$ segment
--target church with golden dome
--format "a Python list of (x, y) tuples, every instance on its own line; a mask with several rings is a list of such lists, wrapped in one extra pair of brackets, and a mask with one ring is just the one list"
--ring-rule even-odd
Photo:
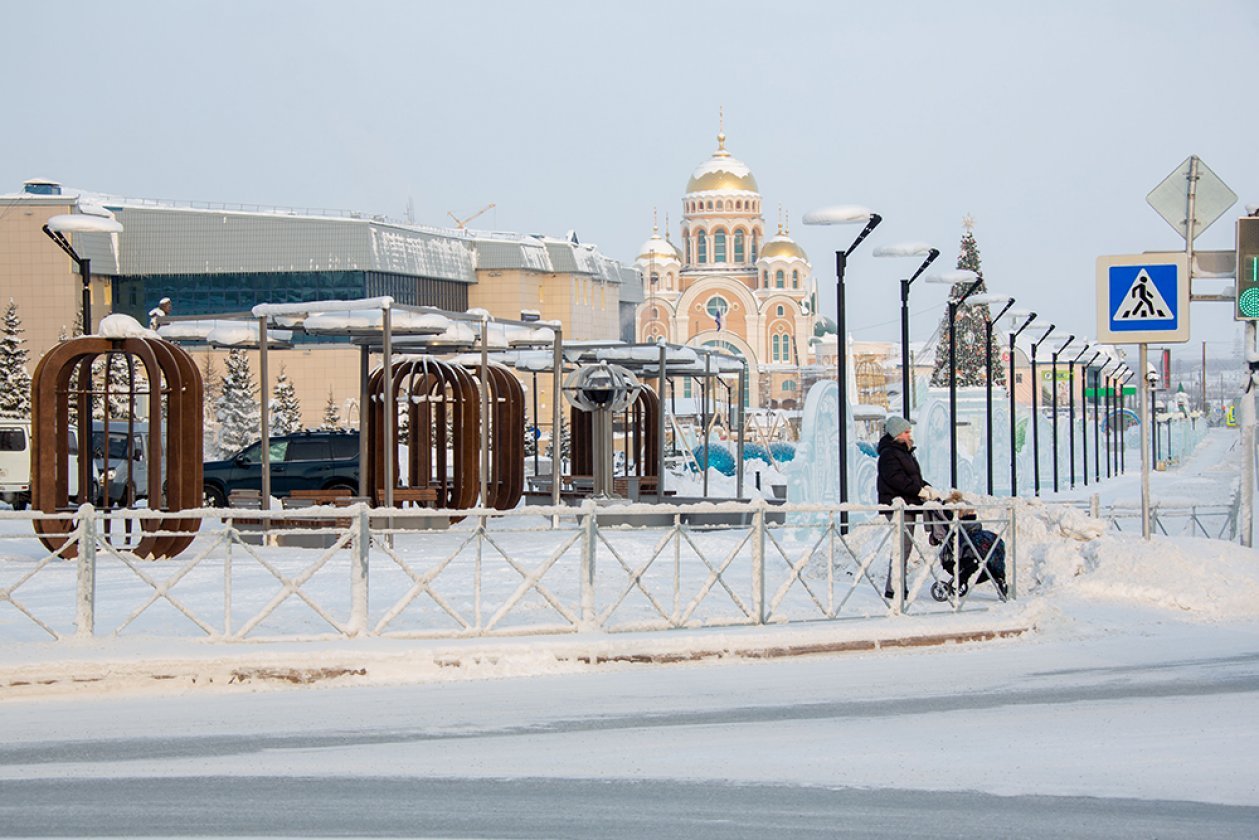
[(797, 409), (803, 402), (802, 369), (813, 363), (814, 283), (808, 257), (780, 221), (774, 235), (766, 239), (761, 194), (750, 168), (727, 151), (724, 131), (717, 134), (717, 150), (693, 171), (682, 199), (681, 246), (675, 245), (667, 228), (663, 237), (657, 227), (636, 258), (644, 282), (644, 299), (637, 312), (636, 327), (638, 341), (666, 340), (671, 343), (722, 348), (749, 361), (749, 407)]

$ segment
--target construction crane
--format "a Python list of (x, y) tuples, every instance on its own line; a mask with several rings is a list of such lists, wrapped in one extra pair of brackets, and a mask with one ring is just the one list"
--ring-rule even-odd
[(453, 212), (448, 211), (448, 215), (456, 222), (456, 228), (461, 230), (466, 228), (467, 224), (496, 206), (494, 203), (490, 203), (473, 214), (464, 219), (455, 216)]

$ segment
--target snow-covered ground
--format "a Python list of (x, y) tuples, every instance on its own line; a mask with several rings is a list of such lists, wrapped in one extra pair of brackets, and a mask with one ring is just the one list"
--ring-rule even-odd
[[(396, 667), (387, 681), (350, 687), (324, 681), (311, 688), (187, 686), (162, 694), (123, 692), (17, 697), (0, 703), (0, 835), (354, 835), (450, 837), (1065, 837), (1254, 837), (1259, 824), (1259, 553), (1217, 540), (1106, 533), (1083, 513), (1038, 501), (1020, 505), (1021, 599), (971, 615), (916, 616), (742, 631), (791, 642), (960, 627), (1032, 627), (1026, 635), (976, 643), (759, 660), (723, 657), (664, 665), (617, 661), (596, 666), (548, 654), (581, 643), (570, 636), (494, 642), (455, 667), (406, 670), (407, 657), (432, 663), (433, 640), (359, 647), (363, 660), (388, 655)], [(1237, 474), (1236, 431), (1217, 429), (1176, 469), (1153, 476), (1154, 496), (1217, 504), (1229, 500)], [(1140, 478), (1130, 457), (1128, 475), (1059, 495), (1136, 503)], [(678, 631), (617, 639), (619, 645), (702, 647), (715, 631)], [(99, 662), (100, 646), (61, 645), (59, 656)], [(246, 660), (261, 651), (234, 645), (205, 655)], [(116, 650), (153, 659), (163, 650), (138, 645)], [(328, 645), (310, 646), (312, 664), (328, 654)]]

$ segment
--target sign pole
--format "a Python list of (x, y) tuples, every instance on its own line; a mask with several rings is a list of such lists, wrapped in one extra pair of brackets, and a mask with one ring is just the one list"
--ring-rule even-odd
[[(1241, 434), (1241, 501), (1238, 513), (1238, 527), (1241, 545), (1251, 548), (1253, 540), (1253, 524), (1255, 472), (1255, 435), (1256, 419), (1254, 387), (1254, 373), (1248, 373), (1240, 400), (1238, 422)], [(1247, 319), (1244, 323), (1244, 344), (1248, 362), (1255, 355), (1256, 321)]]
[(1151, 434), (1150, 425), (1151, 415), (1150, 394), (1147, 377), (1148, 353), (1148, 345), (1142, 342), (1139, 346), (1139, 381), (1140, 401), (1141, 503), (1142, 533), (1143, 538), (1148, 541), (1151, 536), (1150, 509), (1150, 452)]

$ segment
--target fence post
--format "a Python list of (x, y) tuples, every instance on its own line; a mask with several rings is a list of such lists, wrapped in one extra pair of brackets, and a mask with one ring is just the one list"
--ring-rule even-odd
[(752, 594), (757, 625), (762, 625), (766, 622), (765, 595), (765, 547), (766, 503), (764, 499), (759, 498), (753, 513), (753, 521)]
[(590, 498), (581, 504), (584, 518), (583, 525), (581, 564), (581, 618), (583, 630), (594, 629), (596, 620), (595, 576), (595, 564), (597, 536), (596, 503)]
[(904, 612), (906, 589), (905, 583), (907, 558), (905, 550), (905, 529), (906, 523), (904, 506), (898, 504), (893, 515), (894, 534), (892, 535), (895, 542), (892, 548), (892, 555), (895, 559), (892, 574), (893, 598), (893, 612), (901, 616)]
[(1090, 517), (1096, 519), (1100, 518), (1100, 498), (1099, 494), (1095, 493), (1090, 496), (1089, 505), (1089, 513)]
[(79, 510), (79, 541), (76, 602), (76, 636), (83, 638), (91, 638), (94, 634), (94, 602), (96, 586), (96, 545), (97, 533), (94, 507), (90, 504), (83, 504)]
[(368, 573), (370, 549), (370, 519), (367, 505), (359, 502), (356, 529), (353, 546), (350, 578), (351, 596), (351, 607), (349, 627), (351, 636), (358, 636), (366, 633), (368, 616)]
[(1016, 507), (1012, 502), (1009, 507), (1009, 521), (1007, 545), (1008, 549), (1007, 554), (1007, 575), (1008, 597), (1012, 600), (1017, 600), (1017, 532)]

